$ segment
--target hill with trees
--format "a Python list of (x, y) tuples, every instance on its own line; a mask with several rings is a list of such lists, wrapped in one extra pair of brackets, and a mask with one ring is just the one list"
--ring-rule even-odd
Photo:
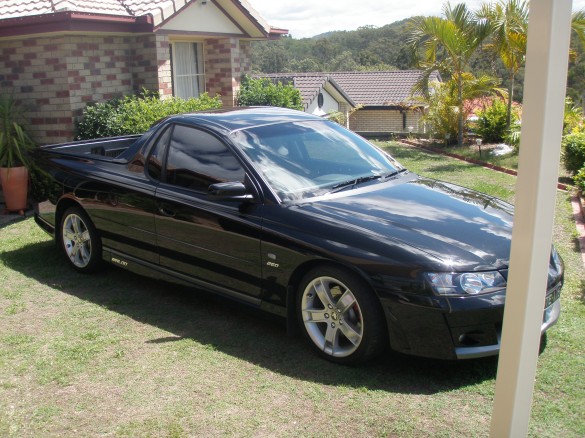
[[(408, 26), (417, 16), (380, 27), (364, 26), (352, 31), (337, 31), (329, 32), (310, 38), (296, 39), (288, 36), (276, 41), (261, 41), (253, 43), (252, 62), (255, 73), (318, 72), (384, 70), (400, 70), (418, 68), (418, 63), (408, 42), (409, 30)], [(585, 47), (574, 34), (571, 42), (572, 50), (567, 87), (567, 94), (576, 103), (583, 106), (585, 95)], [(477, 50), (470, 60), (469, 69), (475, 76), (489, 75), (501, 79), (501, 88), (508, 89), (510, 77), (502, 61), (495, 53), (484, 50)], [(522, 102), (524, 69), (521, 65), (513, 83), (513, 95), (515, 101)]]

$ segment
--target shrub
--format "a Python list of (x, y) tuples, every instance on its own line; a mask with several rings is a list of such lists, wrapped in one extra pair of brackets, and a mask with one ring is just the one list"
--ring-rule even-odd
[(139, 95), (127, 96), (87, 106), (81, 120), (77, 125), (78, 139), (87, 139), (143, 133), (156, 121), (170, 115), (222, 107), (219, 96), (212, 98), (205, 93), (198, 98), (185, 99), (177, 98), (160, 99), (157, 93), (149, 92), (145, 90)]
[(510, 129), (505, 133), (504, 139), (505, 143), (513, 147), (518, 150), (520, 145), (521, 131), (521, 126), (519, 122), (514, 122), (516, 123), (512, 123)]
[(585, 165), (585, 133), (573, 133), (564, 136), (562, 144), (563, 148), (563, 160), (565, 168), (575, 176)]
[(483, 110), (478, 112), (478, 117), (476, 130), (477, 134), (481, 136), (486, 143), (493, 143), (502, 142), (506, 135), (507, 113), (507, 106), (501, 99), (493, 99), (492, 104)]
[(581, 193), (585, 193), (585, 167), (584, 165), (575, 176), (574, 178), (574, 182), (576, 186), (581, 192)]
[(582, 108), (574, 104), (570, 97), (566, 97), (565, 102), (565, 107), (563, 125), (563, 133), (568, 134), (583, 131), (583, 112)]
[(457, 105), (456, 96), (451, 82), (433, 82), (428, 86), (433, 90), (424, 97), (416, 97), (417, 100), (425, 105), (428, 109), (422, 114), (422, 119), (429, 127), (433, 136), (438, 140), (447, 144), (457, 140), (459, 117), (459, 109)]
[(241, 82), (241, 87), (237, 95), (237, 102), (239, 106), (271, 106), (303, 110), (303, 108), (300, 91), (296, 89), (291, 84), (283, 85), (280, 81), (276, 84), (267, 78), (252, 78), (243, 74)]
[(327, 119), (332, 121), (344, 127), (346, 123), (346, 119), (345, 114), (339, 111), (330, 111), (327, 115)]

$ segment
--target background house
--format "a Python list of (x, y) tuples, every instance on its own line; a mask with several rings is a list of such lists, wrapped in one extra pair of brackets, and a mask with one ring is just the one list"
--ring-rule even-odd
[[(424, 108), (422, 103), (413, 98), (412, 89), (422, 76), (422, 70), (397, 70), (395, 71), (373, 71), (318, 73), (291, 73), (258, 75), (293, 84), (301, 93), (306, 112), (314, 113), (320, 108), (325, 112), (340, 111), (346, 114), (353, 108), (359, 107), (359, 110), (352, 112), (349, 118), (349, 128), (365, 136), (383, 136), (395, 133), (425, 133), (426, 129), (421, 120)], [(320, 107), (318, 101), (320, 93), (327, 97), (323, 99), (324, 105)], [(440, 80), (439, 73), (434, 73), (429, 80)]]
[(295, 73), (285, 74), (268, 74), (256, 75), (255, 77), (269, 78), (275, 82), (280, 82), (284, 84), (292, 84), (300, 93), (305, 112), (321, 116), (334, 112), (342, 112), (348, 122), (351, 110), (357, 106), (353, 101), (341, 88), (329, 74), (319, 73)]
[[(423, 75), (421, 70), (396, 70), (390, 71), (337, 72), (330, 75), (339, 85), (361, 108), (350, 116), (350, 129), (367, 136), (387, 135), (391, 133), (426, 133), (425, 125), (420, 121), (424, 108), (423, 104), (415, 100), (412, 93), (413, 88)], [(438, 73), (432, 75), (430, 80), (440, 80)]]
[(87, 104), (137, 92), (146, 89), (159, 92), (161, 96), (195, 97), (204, 92), (221, 95), (224, 106), (233, 106), (241, 75), (250, 71), (250, 41), (257, 39), (277, 38), (288, 31), (270, 27), (245, 0), (1, 0), (0, 5), (0, 93), (11, 94), (28, 108), (29, 130), (38, 143), (55, 143), (73, 139), (75, 122)]

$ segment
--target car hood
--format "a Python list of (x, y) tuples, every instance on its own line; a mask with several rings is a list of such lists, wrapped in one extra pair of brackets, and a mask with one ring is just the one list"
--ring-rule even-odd
[(437, 262), (446, 270), (470, 269), (474, 270), (499, 269), (508, 267), (513, 219), (513, 207), (505, 202), (481, 193), (452, 184), (408, 174), (393, 181), (378, 183), (362, 188), (349, 190), (316, 199), (302, 207), (311, 216), (335, 222), (349, 232), (357, 233), (368, 239), (380, 241), (391, 241), (393, 247), (406, 245), (429, 255), (429, 261)]

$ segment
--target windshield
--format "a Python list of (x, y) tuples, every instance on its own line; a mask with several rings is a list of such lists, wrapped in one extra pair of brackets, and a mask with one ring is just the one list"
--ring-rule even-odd
[(404, 169), (400, 164), (389, 155), (355, 134), (332, 122), (317, 120), (313, 121), (279, 123), (236, 131), (231, 134), (234, 143), (239, 146), (283, 201), (298, 200), (351, 188), (369, 181), (381, 180)]

